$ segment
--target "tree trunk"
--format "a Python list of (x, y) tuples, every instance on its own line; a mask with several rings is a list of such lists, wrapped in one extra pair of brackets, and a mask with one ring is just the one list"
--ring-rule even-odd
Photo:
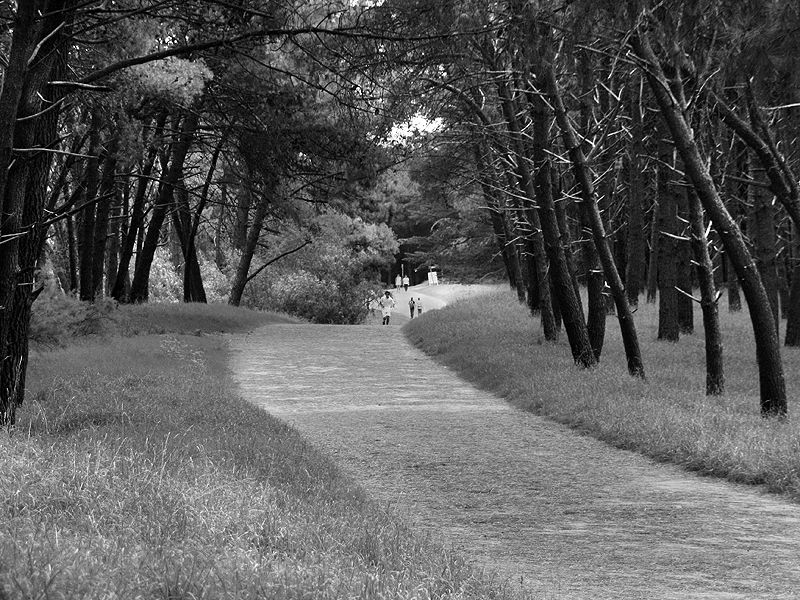
[(740, 280), (743, 292), (747, 301), (754, 332), (757, 362), (759, 369), (760, 401), (761, 412), (765, 416), (785, 416), (787, 412), (786, 388), (777, 334), (768, 297), (759, 277), (755, 263), (748, 251), (739, 228), (721, 200), (707, 167), (700, 153), (692, 132), (683, 115), (683, 107), (679, 106), (671, 93), (669, 84), (647, 38), (640, 30), (629, 40), (634, 50), (646, 64), (644, 71), (657, 102), (661, 113), (671, 132), (673, 139), (686, 167), (686, 175), (696, 190), (702, 204), (715, 226)]
[(701, 307), (704, 327), (705, 339), (706, 371), (706, 395), (721, 395), (724, 391), (723, 348), (718, 316), (718, 309), (716, 293), (713, 276), (713, 265), (709, 254), (702, 206), (698, 197), (693, 191), (689, 189), (688, 194), (690, 223), (692, 235), (692, 248), (696, 264), (701, 296)]
[[(590, 221), (585, 205), (582, 201), (579, 205), (579, 217), (581, 234), (580, 247), (583, 268), (587, 289), (587, 329), (595, 356), (599, 361), (604, 343), (608, 310), (604, 295), (605, 277), (600, 265), (596, 246), (593, 241)], [(588, 50), (580, 49), (577, 53), (577, 73), (580, 91), (579, 101), (580, 123), (584, 132), (589, 132), (593, 126), (594, 114), (594, 99), (595, 85), (591, 54)]]
[(252, 223), (246, 236), (245, 242), (233, 280), (229, 297), (229, 304), (235, 306), (240, 306), (241, 301), (245, 287), (248, 281), (249, 272), (255, 250), (257, 246), (265, 218), (268, 213), (270, 203), (265, 196), (258, 201)]
[(641, 76), (636, 76), (633, 81), (631, 88), (630, 107), (632, 117), (631, 144), (628, 154), (628, 178), (629, 182), (627, 236), (625, 282), (628, 301), (631, 306), (637, 307), (639, 294), (644, 288), (646, 262), (645, 261), (646, 253), (644, 231), (644, 215), (643, 200), (644, 188), (642, 178), (640, 157), (644, 154), (644, 130), (642, 122), (641, 103)]
[(800, 346), (800, 265), (796, 265), (793, 271), (789, 302), (785, 335), (784, 342), (786, 346), (795, 347)]
[(533, 120), (532, 153), (535, 177), (531, 180), (520, 137), (521, 128), (518, 123), (513, 100), (505, 84), (498, 84), (504, 114), (515, 151), (516, 164), (521, 184), (531, 202), (537, 201), (538, 209), (531, 207), (526, 211), (533, 226), (538, 227), (534, 221), (537, 214), (550, 267), (550, 275), (565, 329), (575, 363), (585, 368), (596, 365), (596, 361), (588, 335), (585, 320), (576, 296), (561, 240), (552, 193), (551, 168), (548, 152), (550, 145), (548, 131), (549, 118), (546, 107), (539, 97), (531, 111)]
[(93, 245), (92, 270), (93, 298), (103, 295), (104, 287), (104, 269), (106, 262), (106, 250), (109, 232), (109, 220), (111, 207), (117, 201), (115, 187), (116, 166), (117, 160), (116, 154), (118, 145), (116, 135), (112, 134), (103, 163), (103, 172), (98, 195), (94, 228)]
[(660, 248), (661, 235), (659, 233), (659, 225), (660, 199), (656, 196), (652, 210), (652, 214), (650, 226), (650, 241), (649, 245), (650, 249), (647, 273), (646, 286), (646, 303), (655, 303), (657, 298), (658, 282), (658, 259)]
[(742, 311), (742, 308), (739, 281), (732, 264), (728, 256), (727, 252), (724, 253), (725, 258), (724, 259), (728, 268), (728, 279), (726, 283), (726, 287), (728, 304), (728, 310), (730, 313)]
[(150, 144), (150, 148), (142, 166), (130, 212), (130, 222), (122, 243), (118, 267), (110, 295), (118, 301), (129, 301), (125, 291), (128, 286), (130, 263), (133, 255), (134, 247), (142, 229), (144, 218), (144, 205), (153, 169), (162, 140), (163, 131), (166, 120), (166, 112), (161, 112), (157, 118), (153, 136)]
[(496, 192), (496, 174), (491, 171), (487, 161), (484, 157), (488, 150), (477, 145), (474, 150), (478, 175), (482, 191), (489, 213), (494, 234), (504, 265), (510, 287), (516, 291), (519, 302), (524, 303), (526, 298), (524, 285), (521, 274), (521, 269), (515, 243), (509, 234), (509, 230), (502, 204)]
[[(791, 272), (791, 279), (789, 295), (789, 299), (787, 303), (787, 319), (785, 336), (784, 341), (785, 345), (793, 347), (800, 346), (800, 262), (795, 258), (794, 266)], [(792, 239), (795, 250), (795, 257), (800, 244), (800, 228), (792, 225)]]
[(629, 373), (634, 376), (644, 378), (645, 374), (636, 329), (622, 280), (616, 267), (611, 249), (608, 242), (602, 217), (599, 209), (591, 175), (584, 155), (569, 121), (552, 64), (547, 64), (544, 75), (548, 93), (555, 111), (556, 120), (561, 130), (564, 144), (568, 152), (575, 176), (580, 189), (582, 203), (587, 214), (602, 267), (614, 300), (626, 355)]
[(657, 262), (658, 310), (658, 330), (657, 339), (675, 342), (679, 340), (678, 302), (676, 258), (678, 254), (678, 242), (673, 236), (677, 236), (677, 208), (673, 191), (670, 185), (670, 174), (669, 167), (673, 162), (673, 154), (672, 147), (665, 138), (668, 132), (661, 132), (658, 145), (659, 153), (659, 164), (657, 174), (657, 183), (659, 200), (656, 227), (659, 236)]
[[(677, 297), (677, 313), (679, 329), (681, 334), (692, 334), (694, 330), (694, 301), (692, 300), (693, 288), (692, 257), (691, 241), (679, 241), (676, 245), (678, 252), (676, 264), (676, 285), (679, 291)], [(677, 230), (682, 237), (691, 239), (691, 230), (689, 208), (689, 201), (686, 190), (679, 190), (676, 194), (678, 217)], [(681, 226), (683, 222), (687, 223), (686, 227)]]
[[(527, 272), (527, 293), (528, 305), (532, 315), (539, 312), (544, 339), (548, 341), (557, 341), (558, 333), (550, 289), (548, 261), (542, 234), (542, 228), (537, 210), (531, 207), (521, 209), (512, 192), (511, 200), (518, 217), (517, 230), (524, 241)], [(516, 154), (522, 151), (519, 138), (512, 136), (512, 145), (516, 156), (506, 155), (507, 162), (514, 165), (516, 177), (511, 172), (507, 173), (509, 189), (527, 198), (530, 203), (534, 204), (533, 184), (522, 154)], [(505, 84), (498, 84), (499, 88)], [(524, 230), (519, 229), (524, 226)]]
[(75, 293), (79, 290), (78, 267), (78, 262), (73, 219), (72, 215), (67, 215), (65, 219), (66, 223), (66, 230), (69, 267), (69, 292)]
[[(175, 206), (172, 212), (173, 225), (180, 244), (183, 261), (183, 282), (184, 302), (198, 302), (203, 303), (207, 301), (201, 274), (195, 245), (193, 241), (188, 193), (184, 186), (175, 188)], [(183, 181), (183, 173), (181, 173), (178, 181)]]
[(100, 147), (100, 119), (98, 111), (94, 111), (90, 118), (90, 132), (88, 153), (90, 157), (87, 161), (86, 171), (84, 179), (82, 208), (79, 213), (78, 247), (79, 259), (80, 299), (84, 301), (92, 301), (94, 297), (94, 268), (93, 264), (94, 256), (95, 229), (97, 206), (96, 198), (98, 194), (99, 183)]
[[(125, 193), (122, 194), (117, 191), (114, 196), (112, 205), (110, 211), (108, 245), (106, 256), (106, 260), (105, 271), (106, 275), (104, 295), (109, 296), (113, 285), (115, 276), (118, 271), (119, 255), (122, 233), (121, 234), (122, 221), (124, 213)], [(127, 186), (127, 182), (123, 185)]]
[(141, 252), (138, 257), (130, 293), (130, 301), (135, 303), (146, 302), (149, 295), (149, 281), (150, 269), (160, 237), (162, 228), (168, 209), (174, 205), (175, 188), (180, 183), (187, 154), (192, 142), (197, 124), (197, 119), (195, 115), (189, 114), (182, 119), (178, 139), (173, 142), (171, 152), (171, 159), (169, 165), (164, 169), (166, 173), (160, 185), (155, 207), (153, 209)]
[[(0, 234), (4, 237), (0, 261), (0, 393), (0, 425), (14, 425), (17, 410), (24, 400), (28, 359), (28, 341), (36, 265), (43, 250), (46, 228), (41, 225), (48, 194), (48, 178), (52, 161), (50, 152), (20, 152), (13, 156), (11, 149), (51, 148), (58, 144), (58, 110), (46, 110), (62, 100), (62, 92), (48, 85), (50, 81), (64, 78), (69, 26), (64, 28), (64, 1), (51, 1), (37, 7), (42, 13), (38, 20), (29, 18), (33, 2), (21, 2), (15, 22), (12, 45), (19, 43), (20, 48), (12, 48), (9, 60), (20, 67), (20, 80), (11, 82), (7, 70), (0, 102), (0, 114), (0, 124), (9, 125), (10, 129), (0, 131), (0, 178)], [(6, 95), (6, 85), (19, 90), (16, 103)], [(33, 46), (38, 49), (37, 57), (30, 61)], [(26, 64), (18, 65), (19, 51)]]
[[(775, 321), (776, 331), (779, 331), (780, 320), (777, 269), (777, 241), (776, 237), (774, 208), (771, 195), (765, 194), (766, 190), (756, 185), (749, 185), (747, 191), (750, 210), (749, 218), (750, 224), (749, 232), (753, 247), (753, 252), (760, 277), (768, 297)], [(748, 161), (749, 177), (759, 183), (764, 172), (755, 165), (755, 157), (750, 154)]]

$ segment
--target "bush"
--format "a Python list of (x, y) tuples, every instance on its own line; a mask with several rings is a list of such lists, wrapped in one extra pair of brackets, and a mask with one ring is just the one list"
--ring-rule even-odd
[(70, 338), (107, 333), (113, 324), (113, 314), (118, 308), (117, 303), (110, 299), (99, 300), (94, 303), (82, 302), (73, 296), (53, 290), (49, 290), (42, 293), (35, 302), (32, 308), (30, 332), (30, 340), (43, 345), (62, 345)]
[(305, 270), (301, 270), (274, 280), (251, 301), (260, 308), (284, 312), (317, 323), (357, 324), (363, 322), (368, 313), (368, 307), (365, 301), (369, 296), (374, 285), (367, 282), (360, 282), (350, 286), (344, 286), (335, 281), (324, 279)]

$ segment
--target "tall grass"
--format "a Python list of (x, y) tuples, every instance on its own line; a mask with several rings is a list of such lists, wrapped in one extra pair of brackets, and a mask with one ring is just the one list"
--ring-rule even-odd
[(538, 321), (506, 291), (459, 302), (409, 323), (404, 331), (415, 344), (471, 381), (508, 399), (514, 405), (546, 416), (622, 448), (638, 451), (658, 460), (676, 463), (689, 469), (745, 483), (766, 485), (770, 489), (800, 500), (800, 420), (793, 416), (800, 406), (796, 400), (800, 387), (800, 351), (784, 349), (790, 417), (782, 421), (759, 417), (758, 380), (752, 331), (746, 312), (733, 314), (721, 311), (725, 353), (726, 395), (706, 398), (703, 332), (698, 310), (696, 317), (696, 332), (677, 343), (657, 342), (657, 311), (655, 305), (642, 304), (635, 315), (648, 379), (646, 383), (628, 376), (616, 318), (609, 314), (607, 337), (599, 368), (583, 371), (573, 365), (564, 333), (556, 344), (543, 341)]
[(161, 303), (134, 305), (120, 305), (108, 299), (92, 303), (82, 302), (71, 296), (58, 293), (41, 295), (33, 305), (30, 333), (30, 342), (41, 347), (62, 346), (84, 337), (111, 336), (130, 336), (148, 333), (201, 333), (240, 332), (271, 323), (297, 323), (299, 319), (283, 314), (250, 310), (222, 304), (191, 303), (187, 304)]
[[(0, 598), (492, 598), (505, 595), (502, 589), (473, 571), (464, 560), (414, 533), (388, 509), (376, 505), (292, 429), (237, 396), (224, 370), (225, 341), (220, 337), (170, 334), (129, 337), (93, 337), (80, 344), (35, 351), (31, 358), (29, 396), (18, 415), (18, 429), (0, 435)], [(174, 307), (136, 308), (142, 320), (171, 327), (219, 327), (221, 322), (240, 330), (270, 319), (220, 307)]]

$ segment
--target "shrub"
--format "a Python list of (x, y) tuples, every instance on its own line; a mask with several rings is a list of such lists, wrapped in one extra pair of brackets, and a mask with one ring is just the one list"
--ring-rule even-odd
[(316, 323), (333, 323), (354, 324), (363, 322), (369, 312), (364, 299), (368, 297), (373, 285), (366, 282), (357, 283), (351, 286), (344, 286), (337, 282), (322, 278), (303, 269), (286, 275), (271, 282), (257, 297), (250, 300), (260, 308), (280, 311), (300, 317)]
[(94, 303), (82, 302), (73, 296), (51, 289), (42, 293), (37, 299), (32, 308), (30, 332), (30, 340), (43, 345), (60, 345), (70, 338), (107, 333), (111, 327), (113, 314), (118, 308), (117, 303), (110, 299), (99, 300)]

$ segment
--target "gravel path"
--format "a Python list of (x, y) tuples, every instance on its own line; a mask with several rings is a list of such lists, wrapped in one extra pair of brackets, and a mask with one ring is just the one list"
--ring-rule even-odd
[(405, 342), (395, 317), (390, 326), (273, 325), (232, 341), (232, 367), (245, 397), (296, 427), (364, 486), (374, 498), (391, 504), (413, 521), (531, 598), (608, 599), (757, 599), (800, 598), (800, 507), (752, 489), (701, 477), (617, 449), (515, 408), (490, 394), (476, 389)]

